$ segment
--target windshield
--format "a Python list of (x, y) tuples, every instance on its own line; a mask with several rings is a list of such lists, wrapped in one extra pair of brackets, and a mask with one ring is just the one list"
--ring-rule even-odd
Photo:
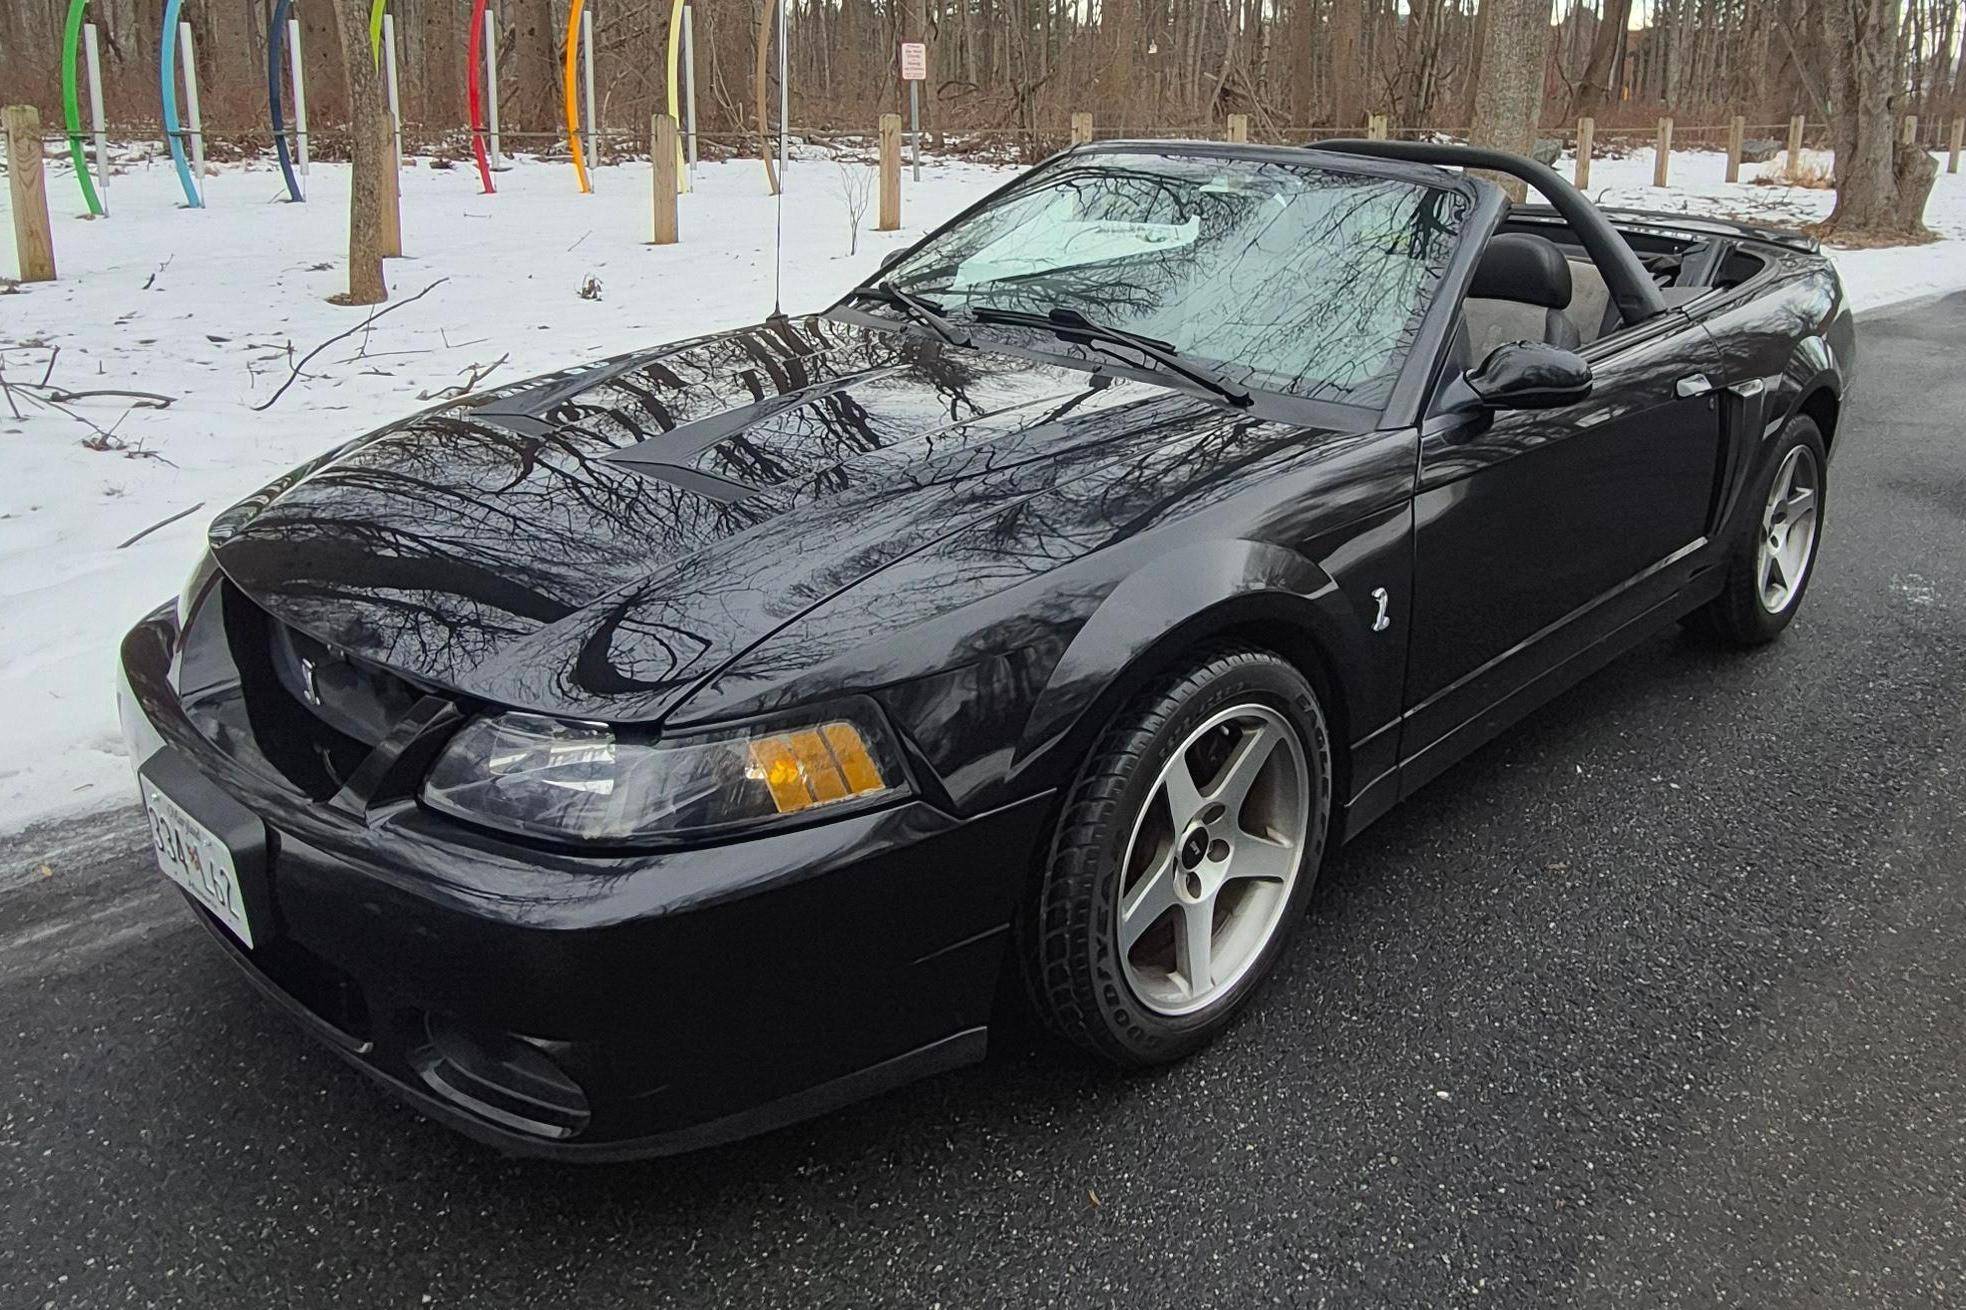
[(984, 306), (1043, 314), (1063, 307), (1098, 325), (1144, 335), (1216, 366), (1222, 379), (1251, 387), (1373, 406), (1383, 403), (1457, 238), (1470, 202), (1457, 190), (1298, 163), (1164, 153), (1104, 153), (1067, 158), (1016, 183), (891, 267), (886, 279), (955, 316)]

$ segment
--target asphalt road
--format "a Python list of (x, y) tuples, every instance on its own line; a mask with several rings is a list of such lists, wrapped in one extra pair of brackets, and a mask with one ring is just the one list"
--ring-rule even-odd
[(1444, 777), (1334, 859), (1306, 924), (1257, 1006), (1226, 1041), (1177, 1068), (1132, 1078), (1096, 1071), (1026, 1036), (999, 1043), (988, 1063), (754, 1142), (682, 1159), (599, 1169), (508, 1162), (399, 1108), (264, 1006), (159, 882), (129, 818), (35, 833), (0, 847), (0, 1306), (617, 1306), (1925, 1305), (1966, 1302), (1966, 439), (1966, 295), (1865, 322), (1863, 388), (1842, 433), (1819, 572), (1798, 623), (1777, 646), (1748, 657), (1661, 635)]

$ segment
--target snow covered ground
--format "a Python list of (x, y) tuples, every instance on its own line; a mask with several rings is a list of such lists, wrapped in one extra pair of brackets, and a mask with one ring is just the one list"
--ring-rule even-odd
[[(683, 244), (650, 247), (647, 164), (597, 168), (594, 195), (577, 195), (568, 166), (524, 161), (498, 177), (499, 195), (482, 196), (470, 169), (405, 168), (402, 207), (406, 258), (388, 264), (394, 304), (435, 289), (322, 352), (277, 402), (257, 413), (308, 350), (364, 322), (370, 312), (327, 303), (344, 284), (346, 168), (317, 164), (307, 205), (283, 205), (277, 174), (264, 165), (224, 167), (210, 179), (206, 211), (185, 210), (170, 166), (148, 158), (111, 178), (109, 219), (85, 220), (72, 174), (51, 161), (48, 182), (61, 280), (0, 296), (0, 371), (8, 381), (145, 391), (175, 398), (162, 410), (108, 397), (76, 401), (67, 415), (17, 399), (21, 417), (0, 404), (0, 831), (132, 799), (113, 706), (113, 658), (120, 633), (175, 590), (193, 563), (206, 521), (234, 500), (327, 446), (423, 405), (429, 393), (485, 373), (499, 383), (576, 361), (761, 318), (772, 308), (774, 210), (755, 161), (703, 166), (682, 207)], [(794, 160), (784, 215), (783, 304), (793, 313), (824, 305), (893, 250), (1007, 177), (1005, 170), (937, 161), (904, 187), (904, 231), (874, 234), (871, 211), (852, 257), (839, 168), (827, 160)], [(1725, 184), (1718, 153), (1677, 152), (1671, 191), (1650, 188), (1651, 153), (1593, 164), (1600, 201), (1800, 224), (1827, 213), (1829, 193)], [(1837, 260), (1860, 308), (1966, 285), (1966, 177), (1940, 177), (1927, 218), (1947, 240), (1926, 248), (1838, 253)], [(0, 276), (13, 276), (11, 241), (0, 241)], [(184, 516), (128, 545), (131, 538), (175, 514)]]
[[(1757, 177), (1779, 175), (1781, 158), (1766, 164), (1743, 164), (1740, 184), (1725, 183), (1725, 155), (1717, 151), (1674, 151), (1669, 167), (1669, 189), (1652, 188), (1653, 151), (1646, 147), (1623, 159), (1593, 161), (1590, 194), (1599, 204), (1684, 212), (1797, 228), (1829, 216), (1834, 197), (1832, 191), (1754, 184)], [(1939, 155), (1940, 172), (1927, 207), (1926, 222), (1942, 239), (1940, 244), (1871, 250), (1835, 250), (1831, 251), (1854, 306), (1860, 311), (1966, 286), (1966, 226), (1966, 174), (1947, 175)], [(1831, 159), (1826, 152), (1804, 151), (1804, 164), (1813, 160), (1826, 170)], [(1572, 176), (1573, 160), (1567, 153), (1558, 168), (1567, 177)]]

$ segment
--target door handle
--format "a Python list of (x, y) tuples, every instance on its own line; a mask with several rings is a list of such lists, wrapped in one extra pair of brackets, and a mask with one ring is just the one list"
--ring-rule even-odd
[(1678, 379), (1675, 385), (1676, 395), (1681, 398), (1692, 398), (1710, 393), (1714, 389), (1711, 381), (1704, 373), (1693, 373)]

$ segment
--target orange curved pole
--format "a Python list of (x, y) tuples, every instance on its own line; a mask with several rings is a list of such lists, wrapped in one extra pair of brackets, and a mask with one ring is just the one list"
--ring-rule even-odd
[(579, 39), (584, 0), (572, 0), (569, 22), (565, 41), (564, 64), (565, 117), (572, 160), (581, 193), (591, 193), (580, 133), (577, 96)]

